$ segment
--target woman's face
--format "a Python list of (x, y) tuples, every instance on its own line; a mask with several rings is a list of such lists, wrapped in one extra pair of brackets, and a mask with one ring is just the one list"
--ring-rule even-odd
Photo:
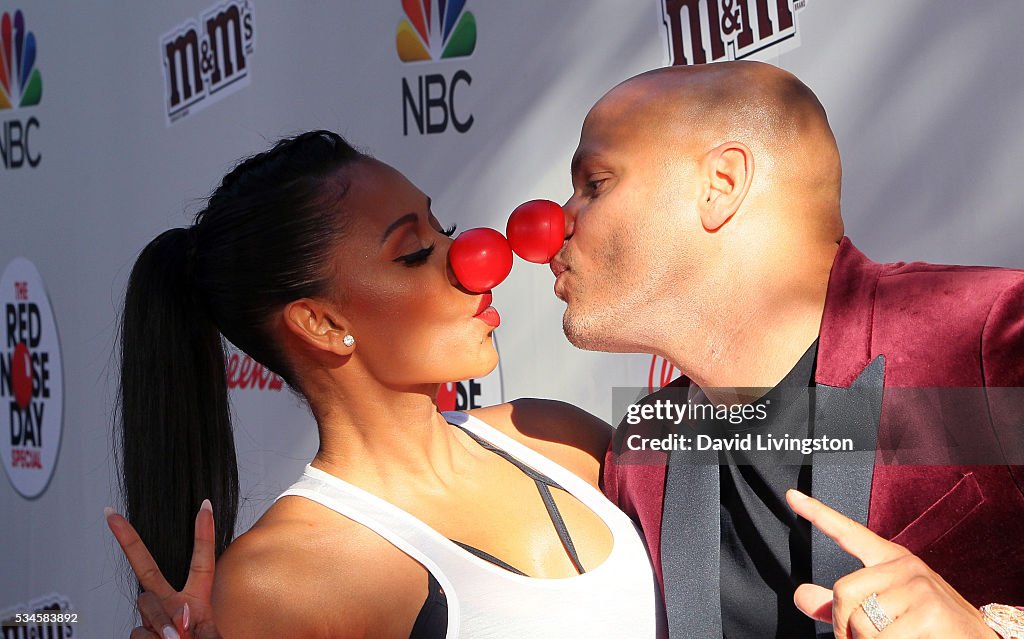
[(341, 204), (348, 221), (347, 234), (340, 243), (335, 263), (334, 283), (339, 311), (348, 321), (357, 345), (353, 355), (374, 378), (388, 385), (399, 386), (447, 382), (482, 376), (496, 367), (498, 356), (491, 339), (493, 328), (475, 315), (486, 307), (485, 295), (472, 293), (460, 287), (447, 261), (452, 241), (430, 209), (430, 199), (392, 167), (374, 160), (361, 161), (347, 171), (351, 185)]

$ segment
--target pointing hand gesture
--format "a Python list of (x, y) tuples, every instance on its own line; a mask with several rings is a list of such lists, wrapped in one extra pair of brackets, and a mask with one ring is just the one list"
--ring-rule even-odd
[(888, 639), (947, 637), (958, 638), (998, 639), (998, 635), (984, 623), (981, 613), (962, 597), (919, 558), (900, 545), (887, 540), (815, 499), (791, 489), (787, 494), (787, 500), (792, 509), (837, 543), (844, 551), (860, 560), (865, 567), (839, 579), (830, 590), (815, 584), (802, 584), (793, 595), (796, 606), (813, 619), (832, 624), (837, 639), (877, 637)]

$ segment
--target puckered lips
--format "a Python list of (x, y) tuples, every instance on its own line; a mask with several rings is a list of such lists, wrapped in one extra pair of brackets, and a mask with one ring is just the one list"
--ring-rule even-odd
[(560, 292), (559, 285), (562, 278), (561, 277), (564, 273), (570, 270), (568, 266), (556, 255), (549, 263), (550, 268), (555, 277), (554, 287), (553, 285), (554, 294), (560, 299), (564, 300), (563, 293), (565, 292)]
[(481, 297), (477, 312), (474, 316), (493, 328), (497, 328), (500, 324), (500, 316), (497, 311), (491, 304), (493, 297), (491, 292), (485, 292)]

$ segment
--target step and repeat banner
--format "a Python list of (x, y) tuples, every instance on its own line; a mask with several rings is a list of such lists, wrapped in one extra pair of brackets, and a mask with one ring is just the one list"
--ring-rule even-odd
[[(215, 185), (239, 158), (267, 148), (277, 137), (317, 128), (335, 129), (359, 147), (398, 168), (433, 199), (433, 209), (444, 225), (503, 227), (509, 211), (529, 198), (565, 201), (571, 193), (569, 165), (585, 114), (602, 93), (629, 76), (655, 67), (747, 58), (769, 62), (794, 72), (816, 92), (828, 111), (844, 160), (844, 210), (848, 235), (873, 259), (1024, 266), (1024, 69), (1019, 62), (1018, 31), (1024, 20), (1021, 0), (861, 0), (516, 0), (393, 0), (355, 1), (185, 0), (169, 3), (0, 2), (0, 304), (3, 308), (0, 383), (0, 618), (33, 608), (76, 613), (77, 621), (47, 630), (3, 627), (3, 637), (126, 637), (134, 622), (134, 593), (101, 512), (106, 504), (119, 506), (112, 449), (112, 409), (117, 371), (114, 350), (117, 314), (131, 266), (142, 247), (163, 229), (187, 224)], [(553, 294), (550, 270), (517, 260), (512, 275), (493, 292), (504, 322), (494, 335), (503, 361), (488, 377), (449, 384), (438, 399), (444, 408), (468, 408), (526, 396), (561, 398), (611, 420), (611, 387), (658, 387), (677, 374), (668, 363), (649, 356), (576, 351), (561, 335), (562, 304)], [(232, 395), (243, 500), (238, 532), (245, 530), (298, 475), (317, 449), (316, 424), (281, 380), (238, 351), (232, 351), (227, 372)]]

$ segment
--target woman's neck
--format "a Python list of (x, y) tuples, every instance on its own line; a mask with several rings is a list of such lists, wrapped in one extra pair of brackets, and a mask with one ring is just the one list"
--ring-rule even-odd
[(415, 388), (394, 389), (364, 380), (350, 391), (343, 382), (335, 385), (330, 395), (311, 403), (317, 420), (320, 437), (320, 446), (312, 465), (361, 486), (375, 486), (382, 490), (402, 490), (403, 486), (415, 485), (419, 488), (442, 484), (457, 471), (466, 449), (439, 412), (434, 402), (438, 385), (427, 385)]

